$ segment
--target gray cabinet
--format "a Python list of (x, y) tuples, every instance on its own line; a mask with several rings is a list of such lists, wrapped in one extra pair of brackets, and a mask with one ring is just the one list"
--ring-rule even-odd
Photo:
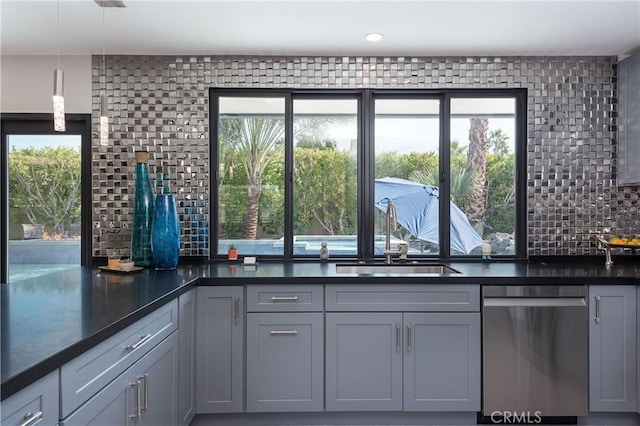
[(37, 424), (48, 425), (57, 424), (59, 417), (59, 374), (57, 369), (55, 371), (42, 378), (3, 401), (0, 406), (1, 419), (0, 424), (8, 426), (29, 425), (33, 425)]
[(619, 185), (640, 185), (640, 51), (634, 55), (623, 60), (618, 65), (618, 172), (617, 181)]
[(61, 367), (60, 371), (61, 403), (61, 417), (65, 418), (76, 409), (136, 362), (146, 353), (178, 329), (178, 309), (177, 300), (173, 300), (75, 358)]
[(197, 338), (196, 347), (196, 413), (205, 413), (243, 412), (243, 400), (244, 390), (244, 290), (242, 286), (205, 286), (197, 288), (196, 313), (197, 317), (196, 334)]
[(179, 368), (178, 391), (178, 406), (179, 424), (184, 425), (188, 425), (195, 415), (195, 375), (196, 311), (196, 289), (192, 289), (179, 297), (178, 306), (179, 338)]
[(137, 425), (157, 426), (162, 425), (178, 425), (178, 367), (179, 335), (175, 333), (153, 349), (138, 362), (136, 367), (136, 378), (141, 385), (142, 416), (138, 419)]
[(636, 412), (637, 408), (636, 380), (637, 376), (636, 309), (637, 298), (635, 286), (599, 285), (589, 287), (590, 306), (589, 347), (589, 411), (626, 412)]
[(481, 344), (480, 340), (481, 330), (480, 313), (404, 313), (404, 328), (406, 332), (406, 342), (404, 346), (404, 411), (480, 411), (481, 380), (480, 375)]
[(61, 422), (61, 426), (70, 425), (177, 425), (177, 400), (178, 350), (178, 335), (174, 333), (151, 350), (136, 363), (121, 374), (69, 416)]
[(323, 314), (318, 312), (312, 313), (247, 313), (247, 357), (246, 376), (247, 386), (246, 395), (248, 412), (323, 411), (324, 374)]
[(402, 393), (403, 380), (402, 375), (402, 313), (353, 313), (326, 313), (326, 411), (399, 411), (403, 408)]
[[(386, 285), (371, 286), (355, 285), (336, 286), (326, 285), (326, 318), (326, 410), (331, 411), (429, 411), (474, 412), (480, 410), (481, 368), (480, 320), (479, 307), (479, 286), (469, 285), (454, 286)], [(342, 310), (355, 312), (329, 312)], [(389, 312), (403, 309), (406, 312)]]

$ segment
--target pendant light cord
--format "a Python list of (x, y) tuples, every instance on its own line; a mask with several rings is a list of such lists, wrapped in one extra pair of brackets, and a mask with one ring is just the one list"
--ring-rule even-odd
[(105, 9), (103, 6), (102, 11), (102, 57), (103, 73), (105, 81), (104, 80), (105, 88), (105, 93), (106, 91), (106, 67), (105, 46)]
[(59, 4), (59, 0), (57, 0), (57, 11), (56, 9), (57, 17), (57, 68), (60, 69), (60, 23)]

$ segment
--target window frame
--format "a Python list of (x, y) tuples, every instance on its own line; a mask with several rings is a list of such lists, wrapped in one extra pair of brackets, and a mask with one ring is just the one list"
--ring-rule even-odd
[[(2, 195), (0, 199), (0, 223), (2, 223), (2, 230), (0, 240), (0, 261), (2, 273), (0, 277), (0, 282), (8, 284), (8, 251), (9, 231), (8, 192), (9, 176), (8, 167), (9, 145), (7, 139), (8, 135), (55, 135), (60, 133), (53, 130), (53, 114), (41, 113), (1, 113), (0, 118), (0, 185), (2, 189)], [(81, 203), (83, 207), (81, 213), (81, 260), (80, 265), (90, 265), (92, 261), (91, 249), (92, 243), (92, 205), (91, 182), (92, 178), (91, 159), (92, 140), (91, 135), (91, 114), (77, 114), (66, 114), (65, 119), (67, 127), (66, 134), (76, 134), (81, 136)]]
[[(285, 164), (284, 189), (285, 199), (284, 248), (283, 255), (265, 256), (260, 257), (290, 260), (318, 258), (313, 255), (293, 255), (293, 207), (293, 101), (297, 99), (358, 99), (357, 180), (357, 259), (371, 260), (381, 258), (374, 255), (374, 218), (373, 207), (375, 172), (375, 99), (438, 99), (440, 103), (439, 163), (441, 179), (439, 213), (440, 253), (436, 256), (423, 256), (424, 259), (445, 261), (456, 260), (474, 261), (481, 260), (480, 256), (451, 256), (449, 222), (450, 218), (449, 203), (441, 200), (450, 200), (449, 182), (451, 98), (514, 98), (516, 111), (515, 120), (515, 152), (516, 220), (515, 239), (516, 249), (514, 255), (491, 255), (495, 259), (520, 260), (526, 259), (527, 243), (526, 239), (527, 139), (527, 89), (522, 88), (488, 89), (299, 89), (277, 88), (209, 88), (209, 136), (211, 197), (210, 202), (210, 259), (221, 260), (226, 256), (218, 253), (217, 227), (218, 223), (218, 131), (219, 97), (285, 97)], [(351, 256), (331, 257), (335, 259), (355, 259)]]

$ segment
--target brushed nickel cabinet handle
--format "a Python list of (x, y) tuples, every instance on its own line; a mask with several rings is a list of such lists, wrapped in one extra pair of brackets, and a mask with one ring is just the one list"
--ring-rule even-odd
[(141, 388), (140, 383), (141, 382), (137, 381), (135, 382), (130, 384), (131, 387), (135, 387), (136, 389), (136, 407), (135, 414), (130, 415), (128, 416), (132, 419), (139, 419), (141, 416)]
[(22, 423), (19, 424), (19, 426), (28, 426), (32, 424), (36, 421), (42, 419), (43, 415), (43, 411), (38, 411), (34, 413), (29, 412), (24, 415)]
[(296, 302), (300, 299), (299, 298), (298, 296), (272, 296), (271, 299), (271, 301), (276, 302), (286, 301), (291, 302), (291, 301)]
[(144, 412), (148, 409), (149, 393), (149, 376), (146, 372), (144, 375), (138, 377), (139, 380), (143, 380), (144, 384), (144, 404), (141, 409), (142, 412)]
[(401, 328), (399, 324), (396, 324), (396, 351), (399, 352), (400, 352), (401, 348)]
[(600, 321), (600, 301), (601, 297), (599, 296), (594, 296), (595, 302), (595, 314), (594, 319), (595, 323), (599, 323)]
[(234, 321), (236, 325), (238, 325), (240, 320), (240, 298), (238, 297), (237, 296), (234, 300), (234, 311), (235, 309), (234, 316)]
[(270, 331), (270, 335), (296, 335), (298, 334), (298, 330), (295, 329), (291, 330), (275, 330), (275, 329)]
[(153, 336), (151, 334), (147, 334), (145, 335), (140, 336), (139, 340), (133, 344), (129, 344), (124, 348), (129, 351), (134, 350), (136, 349), (150, 338)]
[(411, 351), (411, 347), (412, 333), (411, 324), (407, 324), (407, 351), (409, 352)]

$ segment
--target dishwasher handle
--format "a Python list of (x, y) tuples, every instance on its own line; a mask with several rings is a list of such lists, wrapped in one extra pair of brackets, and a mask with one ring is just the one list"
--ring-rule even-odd
[(484, 298), (483, 302), (483, 306), (488, 307), (587, 307), (585, 298), (567, 297), (554, 297), (552, 298)]

